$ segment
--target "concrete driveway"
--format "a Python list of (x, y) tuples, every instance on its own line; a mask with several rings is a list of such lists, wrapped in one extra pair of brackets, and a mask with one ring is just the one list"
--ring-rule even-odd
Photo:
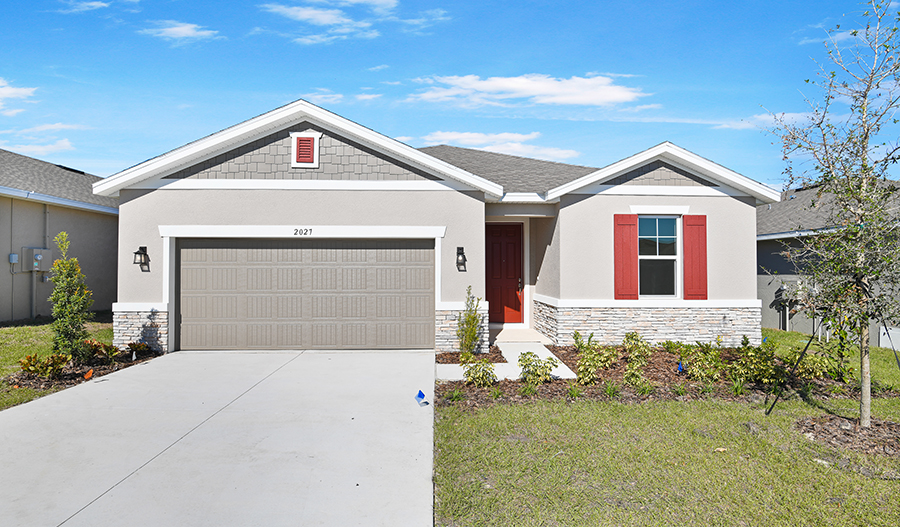
[(0, 524), (7, 526), (202, 526), (359, 525), (424, 526), (432, 524), (433, 406), (420, 406), (413, 397), (421, 389), (432, 402), (434, 379), (434, 352), (177, 352), (0, 413), (0, 463), (3, 485), (0, 491)]

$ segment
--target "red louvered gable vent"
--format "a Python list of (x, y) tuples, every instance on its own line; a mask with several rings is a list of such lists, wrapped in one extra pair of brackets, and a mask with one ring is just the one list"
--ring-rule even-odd
[(639, 295), (638, 266), (638, 215), (624, 215), (616, 214), (614, 218), (614, 299), (638, 299)]
[(707, 217), (703, 215), (684, 215), (683, 220), (684, 248), (684, 299), (689, 300), (704, 300), (708, 299), (707, 278)]
[(296, 137), (297, 144), (296, 147), (296, 163), (315, 163), (314, 154), (315, 140), (311, 137)]

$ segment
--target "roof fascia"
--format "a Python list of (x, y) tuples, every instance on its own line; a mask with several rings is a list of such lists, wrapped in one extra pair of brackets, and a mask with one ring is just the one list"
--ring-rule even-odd
[(665, 142), (651, 148), (548, 191), (546, 199), (557, 199), (561, 196), (576, 191), (589, 185), (598, 183), (616, 177), (645, 164), (659, 159), (696, 173), (706, 178), (733, 188), (755, 198), (761, 203), (772, 203), (780, 200), (780, 193), (764, 185), (675, 145), (669, 142)]
[(63, 198), (9, 187), (0, 186), (0, 196), (4, 196), (13, 198), (26, 200), (69, 208), (113, 215), (118, 215), (118, 209), (116, 208), (93, 204), (80, 201)]
[(456, 180), (493, 197), (503, 196), (502, 186), (463, 170), (303, 100), (299, 100), (191, 143), (118, 173), (94, 184), (94, 194), (115, 195), (120, 190), (134, 184), (156, 177), (162, 177), (240, 146), (276, 130), (304, 121), (345, 134), (356, 141), (381, 153), (401, 160), (427, 172)]

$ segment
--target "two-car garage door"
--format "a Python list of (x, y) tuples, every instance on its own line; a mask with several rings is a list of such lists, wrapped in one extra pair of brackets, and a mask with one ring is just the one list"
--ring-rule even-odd
[(206, 239), (182, 239), (178, 244), (177, 279), (180, 323), (176, 337), (182, 349), (347, 349), (434, 348), (434, 240)]

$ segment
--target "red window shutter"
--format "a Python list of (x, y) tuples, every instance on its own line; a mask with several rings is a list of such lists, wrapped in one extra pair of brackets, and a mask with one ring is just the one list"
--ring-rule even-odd
[(707, 282), (707, 256), (706, 215), (684, 215), (683, 220), (684, 254), (684, 298), (690, 300), (704, 300), (708, 299)]
[(614, 218), (614, 261), (615, 283), (615, 299), (638, 299), (639, 286), (638, 273), (638, 215), (622, 215), (616, 214)]
[(297, 144), (296, 147), (296, 163), (314, 163), (314, 150), (315, 140), (311, 137), (296, 137)]

